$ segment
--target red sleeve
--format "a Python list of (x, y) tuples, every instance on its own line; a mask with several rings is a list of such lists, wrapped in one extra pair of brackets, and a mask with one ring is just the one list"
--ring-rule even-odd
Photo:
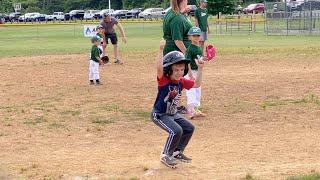
[(193, 88), (195, 82), (192, 80), (184, 79), (186, 78), (182, 77), (181, 80), (180, 80), (183, 86), (183, 88), (188, 90), (192, 88)]
[(157, 77), (158, 86), (164, 86), (169, 83), (169, 79), (165, 76), (163, 75), (160, 79)]

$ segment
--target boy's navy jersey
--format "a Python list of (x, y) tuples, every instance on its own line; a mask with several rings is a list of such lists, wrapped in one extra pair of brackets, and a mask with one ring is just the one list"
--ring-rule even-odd
[(183, 88), (188, 90), (191, 89), (194, 85), (194, 81), (186, 79), (182, 77), (179, 81), (175, 82), (170, 80), (167, 76), (162, 76), (159, 80), (157, 77), (158, 85), (158, 94), (156, 100), (154, 104), (154, 110), (158, 112), (159, 113), (165, 113), (171, 115), (173, 115), (177, 113), (177, 107), (179, 104), (180, 99)]

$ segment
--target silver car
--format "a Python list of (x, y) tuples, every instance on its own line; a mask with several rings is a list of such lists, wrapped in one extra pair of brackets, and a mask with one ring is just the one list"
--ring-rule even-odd
[(145, 9), (143, 12), (139, 13), (139, 18), (161, 18), (165, 15), (161, 14), (163, 13), (161, 12), (165, 10), (162, 8), (147, 8), (149, 9)]

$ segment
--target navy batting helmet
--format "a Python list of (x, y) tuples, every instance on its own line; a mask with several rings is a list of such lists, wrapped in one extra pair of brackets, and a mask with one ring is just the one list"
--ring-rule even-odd
[(181, 52), (177, 51), (173, 51), (167, 54), (163, 57), (163, 63), (164, 73), (167, 77), (168, 76), (172, 75), (172, 70), (171, 66), (174, 64), (181, 63), (185, 63), (186, 67), (185, 66), (184, 76), (187, 75), (188, 71), (189, 70), (188, 65), (190, 62), (190, 60), (185, 58), (184, 54)]

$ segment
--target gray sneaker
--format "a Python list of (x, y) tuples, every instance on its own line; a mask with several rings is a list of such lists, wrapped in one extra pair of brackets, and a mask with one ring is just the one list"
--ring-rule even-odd
[(117, 60), (113, 63), (121, 65), (124, 63), (122, 62), (118, 59), (115, 59)]
[(167, 155), (163, 155), (160, 159), (161, 162), (168, 167), (173, 169), (176, 168), (177, 162), (175, 162), (174, 158), (171, 157)]
[(180, 151), (177, 151), (173, 153), (173, 157), (178, 160), (182, 162), (188, 163), (192, 161), (192, 159), (186, 156)]

